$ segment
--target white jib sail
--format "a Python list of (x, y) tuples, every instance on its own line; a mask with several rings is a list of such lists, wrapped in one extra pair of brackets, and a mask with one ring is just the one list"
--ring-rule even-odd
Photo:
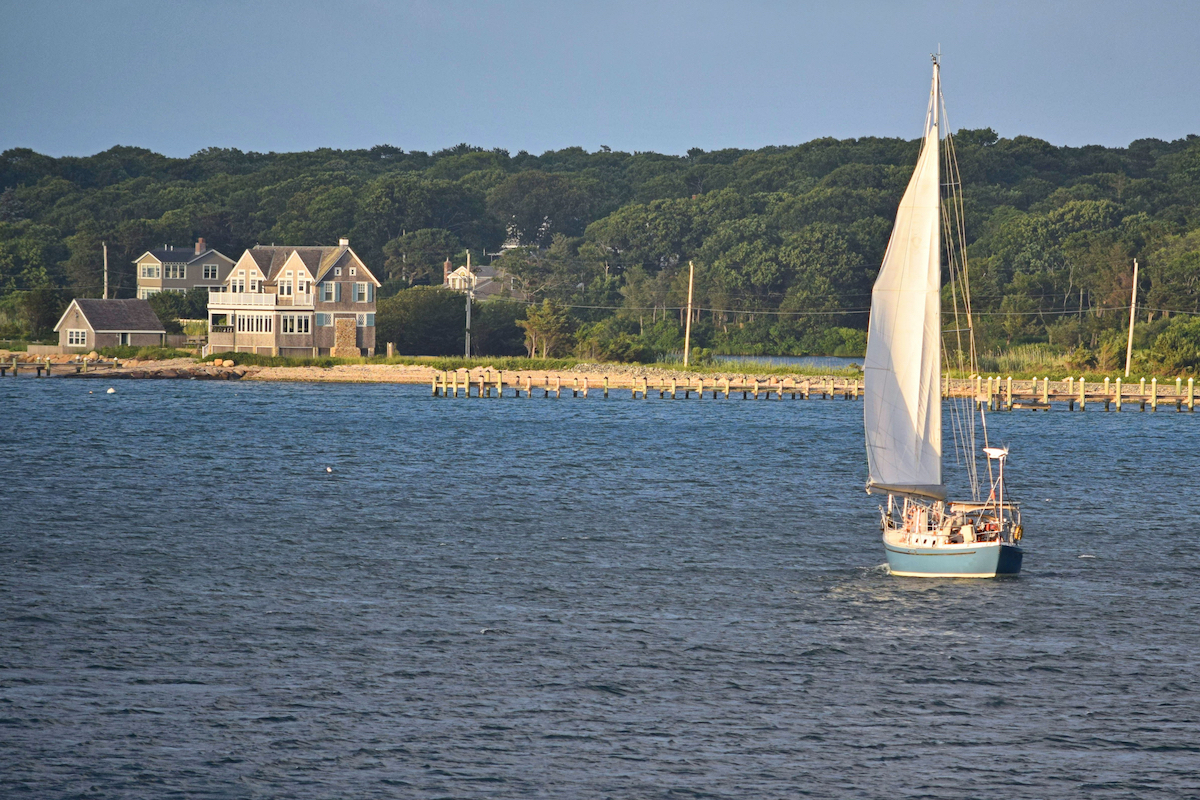
[[(939, 146), (936, 109), (930, 114), (920, 156), (899, 208), (880, 272), (873, 289), (865, 364), (864, 415), (869, 471), (868, 491), (883, 491), (945, 499), (941, 468), (942, 448), (940, 379), (940, 311)], [(939, 100), (935, 73), (934, 102)]]

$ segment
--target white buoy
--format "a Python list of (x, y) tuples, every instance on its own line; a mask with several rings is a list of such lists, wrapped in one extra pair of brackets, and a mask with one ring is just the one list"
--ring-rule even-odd
[(327, 473), (332, 473), (332, 471), (333, 471), (331, 467), (327, 467), (326, 470)]
[(116, 392), (115, 388), (110, 387), (109, 389), (108, 387), (107, 393), (110, 394), (116, 393)]

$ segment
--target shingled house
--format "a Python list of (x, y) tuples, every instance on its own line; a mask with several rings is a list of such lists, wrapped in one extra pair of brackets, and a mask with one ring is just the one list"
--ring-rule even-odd
[(165, 340), (165, 329), (148, 302), (143, 299), (99, 299), (77, 298), (72, 301), (54, 328), (59, 335), (59, 344), (63, 353), (84, 352), (112, 346), (162, 346)]
[(179, 247), (167, 246), (147, 251), (134, 261), (137, 278), (137, 297), (143, 299), (162, 291), (185, 292), (193, 288), (220, 289), (225, 283), (234, 261), (216, 250), (207, 247), (204, 238), (199, 238), (194, 247)]
[(381, 284), (351, 248), (344, 237), (336, 247), (257, 246), (246, 251), (231, 269), (222, 291), (209, 291), (209, 352), (233, 351), (298, 357), (327, 355), (340, 356), (374, 355), (375, 348), (375, 291)]

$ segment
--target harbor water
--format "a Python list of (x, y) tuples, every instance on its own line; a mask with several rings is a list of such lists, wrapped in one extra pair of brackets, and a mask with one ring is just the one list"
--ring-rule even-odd
[[(0, 467), (5, 489), (0, 528), (0, 797), (395, 798), (1186, 797), (1200, 792), (1197, 500), (1200, 418), (1185, 413), (1017, 412), (989, 416), (992, 441), (1010, 445), (1009, 488), (1025, 506), (1025, 568), (1016, 580), (907, 580), (886, 574), (875, 497), (866, 496), (861, 404), (850, 401), (601, 399), (435, 399), (421, 386), (171, 381), (104, 381), (11, 379), (0, 381)], [(963, 475), (950, 454), (947, 476)]]

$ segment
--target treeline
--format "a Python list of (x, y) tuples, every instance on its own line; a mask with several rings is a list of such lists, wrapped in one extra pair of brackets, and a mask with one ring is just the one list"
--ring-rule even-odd
[[(863, 138), (748, 150), (691, 151), (685, 156), (568, 149), (536, 155), (459, 146), (431, 154), (382, 145), (368, 150), (265, 154), (211, 148), (181, 160), (122, 146), (87, 158), (52, 158), (19, 148), (0, 155), (0, 336), (43, 336), (67, 297), (100, 295), (102, 240), (110, 245), (110, 284), (119, 296), (133, 296), (132, 259), (156, 244), (187, 244), (199, 236), (233, 258), (255, 243), (320, 244), (345, 236), (385, 281), (379, 317), (408, 321), (393, 334), (418, 349), (450, 336), (419, 329), (430, 313), (448, 320), (453, 299), (411, 288), (440, 283), (442, 261), (495, 262), (517, 276), (538, 310), (509, 302), (491, 346), (620, 359), (644, 358), (680, 348), (689, 261), (697, 268), (694, 344), (722, 352), (855, 354), (862, 349), (870, 293), (898, 202), (917, 156), (918, 140)], [(963, 182), (973, 301), (983, 351), (1039, 342), (1104, 370), (1122, 357), (1134, 257), (1140, 260), (1140, 357), (1183, 371), (1200, 364), (1200, 282), (1200, 138), (1137, 141), (1125, 148), (1059, 147), (1028, 137), (1002, 139), (988, 129), (959, 131), (955, 141)]]

